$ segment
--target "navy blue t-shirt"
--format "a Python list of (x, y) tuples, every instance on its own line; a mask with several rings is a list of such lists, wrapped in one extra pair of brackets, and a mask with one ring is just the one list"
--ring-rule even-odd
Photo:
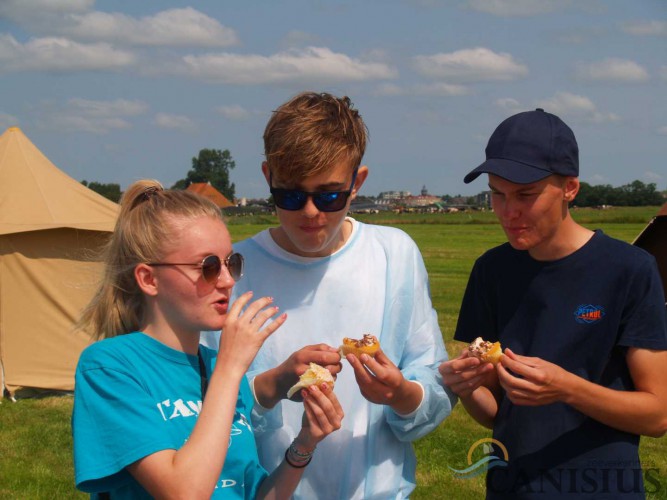
[[(634, 387), (625, 359), (627, 347), (667, 350), (667, 317), (661, 281), (654, 258), (645, 251), (597, 232), (582, 248), (565, 258), (548, 262), (536, 261), (525, 251), (515, 250), (507, 243), (488, 251), (476, 261), (464, 296), (454, 339), (469, 342), (479, 336), (502, 345), (521, 355), (539, 357), (594, 383), (618, 390), (633, 391)], [(600, 498), (644, 498), (644, 479), (654, 485), (657, 472), (640, 468), (638, 450), (639, 436), (614, 429), (590, 418), (567, 404), (557, 403), (536, 407), (518, 406), (503, 397), (495, 420), (493, 436), (507, 448), (509, 466), (490, 469), (487, 474), (487, 498), (560, 498), (567, 496)]]

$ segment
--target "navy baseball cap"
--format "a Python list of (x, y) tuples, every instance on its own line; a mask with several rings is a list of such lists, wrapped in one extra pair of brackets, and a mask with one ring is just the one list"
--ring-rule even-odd
[(539, 108), (534, 111), (529, 111), (516, 114), (503, 121), (492, 134), (485, 150), (487, 160), (465, 176), (464, 182), (469, 183), (483, 173), (494, 174), (516, 184), (527, 184), (536, 182), (552, 174), (579, 177), (578, 146), (573, 131), (558, 117)]

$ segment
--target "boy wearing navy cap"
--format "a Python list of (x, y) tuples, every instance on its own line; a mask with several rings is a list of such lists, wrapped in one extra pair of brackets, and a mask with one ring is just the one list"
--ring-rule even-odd
[(505, 350), (499, 364), (483, 363), (466, 350), (457, 358), (440, 365), (445, 385), (458, 395), (467, 410), (480, 424), (493, 429), (493, 437), (507, 449), (507, 467), (495, 467), (487, 472), (487, 498), (554, 498), (563, 496), (601, 498), (644, 498), (645, 490), (660, 488), (657, 469), (642, 469), (638, 456), (639, 435), (659, 437), (667, 431), (667, 324), (664, 294), (654, 258), (643, 250), (581, 226), (572, 219), (568, 207), (579, 191), (578, 145), (572, 131), (559, 117), (540, 109), (517, 114), (503, 121), (491, 136), (486, 149), (486, 161), (464, 177), (467, 184), (483, 173), (488, 174), (493, 207), (509, 242), (486, 252), (476, 261), (466, 289), (455, 334), (457, 340), (469, 342), (480, 336), (489, 341), (499, 341)]

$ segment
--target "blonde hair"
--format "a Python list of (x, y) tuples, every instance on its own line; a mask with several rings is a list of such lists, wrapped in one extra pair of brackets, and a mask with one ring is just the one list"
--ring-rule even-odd
[(368, 137), (368, 131), (358, 110), (354, 109), (349, 97), (339, 98), (327, 93), (304, 92), (295, 96), (275, 110), (267, 125), (263, 136), (266, 161), (274, 177), (284, 180), (300, 179), (319, 174), (341, 161), (348, 161), (351, 171), (360, 165), (364, 154)]
[(84, 310), (77, 326), (97, 339), (114, 336), (139, 330), (145, 307), (143, 295), (136, 282), (133, 272), (137, 264), (160, 261), (170, 241), (176, 220), (183, 219), (188, 220), (206, 216), (223, 219), (220, 209), (209, 200), (188, 191), (178, 190), (165, 190), (159, 182), (154, 180), (140, 180), (129, 186), (120, 200), (121, 209), (112, 235), (104, 250), (103, 257), (105, 267), (101, 284), (90, 302)]

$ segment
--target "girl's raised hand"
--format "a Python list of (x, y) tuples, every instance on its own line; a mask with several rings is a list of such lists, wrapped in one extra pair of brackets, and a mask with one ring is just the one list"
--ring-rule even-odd
[[(217, 366), (225, 365), (228, 370), (231, 366), (238, 365), (245, 373), (266, 339), (284, 323), (287, 317), (284, 313), (274, 318), (270, 323), (266, 324), (269, 320), (277, 314), (279, 310), (278, 306), (273, 306), (273, 297), (263, 297), (251, 303), (253, 292), (246, 292), (237, 299), (230, 308), (221, 334)], [(224, 358), (224, 363), (219, 362)]]

